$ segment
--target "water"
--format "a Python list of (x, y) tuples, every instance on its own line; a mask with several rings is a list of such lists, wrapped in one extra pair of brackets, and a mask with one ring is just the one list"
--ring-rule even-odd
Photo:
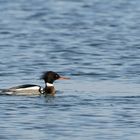
[(140, 9), (140, 0), (135, 0), (131, 1), (127, 0), (116, 0), (118, 1), (106, 0), (102, 1), (98, 0), (39, 0), (41, 1), (33, 0), (14, 0), (16, 1), (1, 0), (0, 3), (0, 82), (0, 88), (5, 88), (21, 84), (29, 83), (43, 85), (45, 84), (39, 78), (43, 71), (52, 70), (60, 74), (71, 78), (71, 80), (63, 81), (57, 81), (55, 85), (58, 91), (55, 97), (31, 96), (0, 96), (0, 139), (11, 140), (11, 139), (50, 140), (54, 139), (61, 140), (110, 140), (139, 140), (140, 134), (140, 81), (140, 19), (139, 15)]

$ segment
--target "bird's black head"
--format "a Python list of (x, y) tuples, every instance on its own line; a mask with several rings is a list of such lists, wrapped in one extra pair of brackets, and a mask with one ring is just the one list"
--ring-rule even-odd
[(44, 83), (49, 83), (53, 84), (54, 81), (60, 78), (59, 74), (58, 74), (55, 72), (51, 71), (47, 71), (46, 73), (45, 71), (41, 77), (41, 79), (42, 79), (46, 82)]

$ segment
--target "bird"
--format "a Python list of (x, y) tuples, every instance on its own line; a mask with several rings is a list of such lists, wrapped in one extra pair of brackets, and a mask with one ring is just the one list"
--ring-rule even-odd
[(54, 85), (53, 86), (54, 81), (59, 80), (67, 80), (71, 78), (61, 76), (57, 73), (53, 71), (47, 71), (45, 72), (41, 75), (40, 79), (44, 80), (45, 83), (45, 87), (42, 87), (38, 85), (32, 84), (27, 84), (16, 86), (6, 89), (2, 89), (1, 92), (2, 93), (6, 93), (6, 95), (43, 95), (41, 94), (48, 95), (55, 95), (56, 91)]

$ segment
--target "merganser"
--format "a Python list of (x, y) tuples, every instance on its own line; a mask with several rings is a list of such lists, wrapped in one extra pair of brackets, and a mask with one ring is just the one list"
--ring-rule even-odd
[(48, 95), (55, 95), (56, 91), (53, 84), (55, 80), (66, 80), (71, 78), (69, 78), (63, 77), (58, 74), (57, 73), (52, 71), (47, 71), (49, 72), (44, 72), (42, 76), (41, 75), (41, 79), (43, 79), (45, 83), (45, 88), (42, 87), (38, 85), (29, 84), (21, 85), (9, 88), (10, 89), (4, 89), (0, 91), (3, 92), (9, 95), (39, 95), (43, 94)]

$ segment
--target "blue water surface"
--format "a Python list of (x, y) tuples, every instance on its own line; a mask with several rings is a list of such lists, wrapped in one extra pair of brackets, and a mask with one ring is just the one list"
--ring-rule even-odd
[(0, 96), (0, 139), (5, 140), (19, 139), (22, 140), (96, 140), (139, 140), (140, 134), (140, 43), (140, 1), (138, 0), (63, 0), (16, 0), (12, 1), (6, 0), (0, 0), (0, 88), (5, 88), (17, 85), (30, 83), (44, 86), (44, 82), (40, 80), (40, 76), (43, 71), (52, 70), (72, 79), (65, 81), (59, 81), (55, 82), (57, 93), (55, 97), (33, 96)]

